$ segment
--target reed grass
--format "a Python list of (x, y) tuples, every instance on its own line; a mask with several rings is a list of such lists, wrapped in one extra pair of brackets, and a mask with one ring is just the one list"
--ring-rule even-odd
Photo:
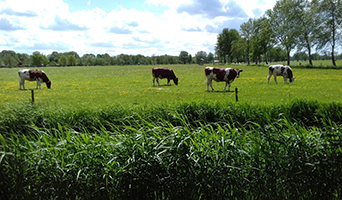
[(295, 100), (289, 103), (276, 106), (256, 106), (252, 104), (242, 104), (209, 102), (205, 103), (197, 102), (177, 104), (123, 107), (119, 105), (106, 107), (101, 109), (89, 108), (73, 110), (44, 107), (37, 104), (18, 105), (1, 109), (0, 120), (0, 199), (185, 199), (341, 199), (342, 152), (341, 127), (342, 105), (338, 103), (319, 103), (315, 101)]

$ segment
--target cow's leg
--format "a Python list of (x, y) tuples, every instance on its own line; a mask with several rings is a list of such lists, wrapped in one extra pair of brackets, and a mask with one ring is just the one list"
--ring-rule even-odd
[(171, 79), (166, 79), (168, 80), (167, 85), (171, 85), (170, 80)]
[(230, 83), (227, 81), (225, 85), (224, 90), (224, 92), (228, 84), (228, 91), (230, 91)]
[(284, 84), (288, 83), (287, 82), (287, 77), (286, 76), (282, 77), (284, 78)]
[(210, 80), (210, 86), (212, 90), (213, 92), (214, 90), (214, 89), (212, 85), (212, 80)]
[(274, 75), (274, 79), (276, 84), (278, 84), (277, 81), (276, 77), (278, 77)]
[(228, 84), (227, 80), (225, 83), (224, 91), (225, 91)]
[(41, 84), (39, 79), (37, 79), (37, 85), (36, 89), (38, 89), (38, 86), (40, 90), (41, 88)]
[(214, 90), (212, 86), (212, 80), (208, 79), (207, 80), (207, 90), (209, 93), (209, 85), (211, 88), (213, 92)]
[(209, 84), (210, 84), (208, 80), (207, 82), (207, 90), (209, 93)]
[(159, 86), (160, 86), (159, 82), (159, 78), (156, 78), (156, 80)]
[(270, 73), (267, 78), (267, 83), (269, 84), (270, 79), (272, 75)]
[(25, 80), (20, 80), (19, 83), (19, 88), (21, 91), (21, 87), (22, 85), (24, 90), (25, 89), (25, 85), (23, 84), (25, 84)]
[(153, 77), (153, 86), (155, 86), (155, 77)]

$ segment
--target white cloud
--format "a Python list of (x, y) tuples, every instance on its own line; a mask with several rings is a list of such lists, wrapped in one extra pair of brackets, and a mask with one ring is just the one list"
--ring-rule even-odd
[[(108, 53), (113, 56), (123, 53), (128, 54), (142, 54), (147, 56), (168, 54), (178, 56), (180, 51), (184, 50), (194, 55), (199, 51), (213, 52), (218, 33), (224, 28), (234, 28), (239, 29), (239, 25), (250, 17), (254, 16), (260, 8), (260, 12), (273, 6), (276, 0), (252, 1), (246, 2), (227, 0), (201, 0), (146, 0), (145, 3), (150, 5), (167, 7), (163, 13), (153, 13), (137, 9), (130, 9), (119, 7), (107, 12), (100, 8), (86, 9), (70, 12), (69, 5), (61, 0), (33, 0), (29, 1), (15, 0), (0, 1), (0, 33), (3, 37), (0, 41), (0, 49), (11, 49), (20, 53), (31, 53), (37, 50), (47, 55), (55, 51), (76, 51), (80, 56), (87, 52), (97, 54)], [(87, 5), (92, 3), (88, 0)]]

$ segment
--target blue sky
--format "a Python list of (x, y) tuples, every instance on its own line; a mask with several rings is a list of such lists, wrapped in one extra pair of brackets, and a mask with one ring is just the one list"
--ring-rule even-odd
[(214, 52), (217, 36), (224, 28), (235, 29), (239, 30), (242, 23), (247, 22), (249, 18), (256, 18), (261, 16), (265, 10), (273, 8), (276, 0), (249, 0), (245, 1), (233, 0), (117, 0), (110, 1), (106, 0), (32, 0), (28, 1), (16, 0), (0, 0), (0, 50), (13, 50), (19, 53), (30, 53), (38, 51), (46, 55), (50, 54), (54, 51), (60, 52), (75, 51), (81, 56), (86, 53), (100, 54), (107, 53), (112, 56), (118, 55), (122, 53), (132, 55), (141, 54), (146, 56), (159, 55), (178, 55), (182, 50), (194, 55), (199, 51)]
[(139, 11), (146, 11), (156, 13), (162, 13), (168, 7), (164, 6), (157, 6), (146, 3), (146, 0), (125, 0), (127, 1), (119, 0), (115, 0), (111, 1), (105, 0), (66, 0), (63, 2), (66, 2), (69, 6), (71, 12), (79, 10), (85, 10), (89, 9), (100, 8), (108, 13), (113, 10), (117, 10), (121, 7), (125, 8), (129, 10), (131, 9), (135, 9)]

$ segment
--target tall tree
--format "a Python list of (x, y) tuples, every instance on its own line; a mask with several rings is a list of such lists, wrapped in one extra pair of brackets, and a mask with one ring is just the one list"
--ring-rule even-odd
[(209, 63), (210, 62), (214, 62), (214, 54), (210, 52), (207, 57)]
[(28, 54), (24, 53), (23, 54), (17, 53), (17, 55), (19, 59), (22, 63), (23, 66), (29, 67), (30, 62), (30, 58)]
[(263, 49), (261, 44), (262, 42), (261, 31), (263, 27), (263, 23), (262, 23), (261, 19), (255, 19), (251, 22), (253, 23), (252, 30), (251, 42), (252, 52), (251, 57), (255, 64), (258, 64), (259, 60), (261, 63), (261, 56), (263, 52)]
[(45, 65), (45, 66), (49, 63), (49, 59), (45, 56), (41, 54), (39, 53), (41, 52), (35, 51), (31, 57), (31, 60), (32, 64), (38, 67), (43, 66), (41, 65)]
[(287, 56), (287, 65), (290, 65), (290, 55), (291, 51), (295, 48), (296, 44), (295, 40), (297, 32), (295, 31), (296, 25), (295, 14), (296, 10), (295, 9), (296, 4), (295, 0), (278, 0), (272, 10), (267, 10), (266, 13), (269, 18), (270, 26), (270, 27), (274, 33), (274, 36), (277, 42), (286, 50)]
[(233, 55), (232, 48), (235, 40), (235, 42), (241, 37), (236, 29), (233, 29), (229, 30), (228, 28), (224, 28), (226, 29), (223, 29), (222, 33), (219, 34), (217, 38), (217, 42), (215, 48), (216, 55), (224, 59), (224, 63), (226, 63), (228, 58), (232, 63), (233, 57)]
[(67, 59), (67, 64), (70, 66), (75, 66), (77, 62), (77, 60), (74, 56), (70, 54)]
[(189, 55), (187, 51), (181, 51), (179, 57), (181, 61), (182, 61), (185, 65), (188, 60), (188, 57)]
[(319, 25), (318, 42), (318, 46), (316, 46), (320, 49), (327, 46), (327, 45), (331, 45), (331, 55), (332, 63), (335, 67), (336, 66), (335, 57), (334, 55), (337, 42), (340, 38), (339, 37), (341, 33), (342, 19), (342, 0), (313, 0), (312, 3), (318, 8), (319, 12)]
[(67, 59), (65, 55), (62, 55), (58, 61), (58, 64), (62, 66), (66, 66), (67, 64)]
[(195, 56), (196, 58), (197, 64), (203, 64), (207, 62), (207, 53), (204, 51), (200, 51), (198, 52), (197, 52)]
[(247, 64), (250, 65), (250, 61), (249, 57), (250, 51), (250, 40), (252, 36), (253, 26), (253, 20), (250, 18), (247, 22), (244, 23), (240, 26), (240, 30), (242, 38), (244, 38), (244, 40), (246, 44), (246, 51), (247, 55), (246, 60), (247, 58)]
[(251, 40), (252, 54), (252, 58), (256, 63), (261, 62), (261, 56), (263, 55), (264, 60), (268, 65), (268, 52), (272, 45), (272, 43), (274, 43), (272, 39), (273, 35), (273, 31), (271, 30), (269, 20), (265, 17), (260, 17), (262, 18), (254, 19), (253, 22), (253, 28)]
[(317, 15), (318, 11), (317, 7), (308, 0), (297, 0), (295, 8), (296, 12), (295, 13), (296, 27), (295, 31), (297, 32), (297, 47), (299, 51), (305, 50), (308, 54), (309, 64), (312, 65), (312, 48), (318, 40), (315, 40), (316, 34), (317, 34), (318, 20)]
[(48, 57), (51, 63), (52, 62), (58, 63), (58, 59), (60, 58), (60, 54), (56, 51), (53, 51), (52, 54), (48, 55)]

